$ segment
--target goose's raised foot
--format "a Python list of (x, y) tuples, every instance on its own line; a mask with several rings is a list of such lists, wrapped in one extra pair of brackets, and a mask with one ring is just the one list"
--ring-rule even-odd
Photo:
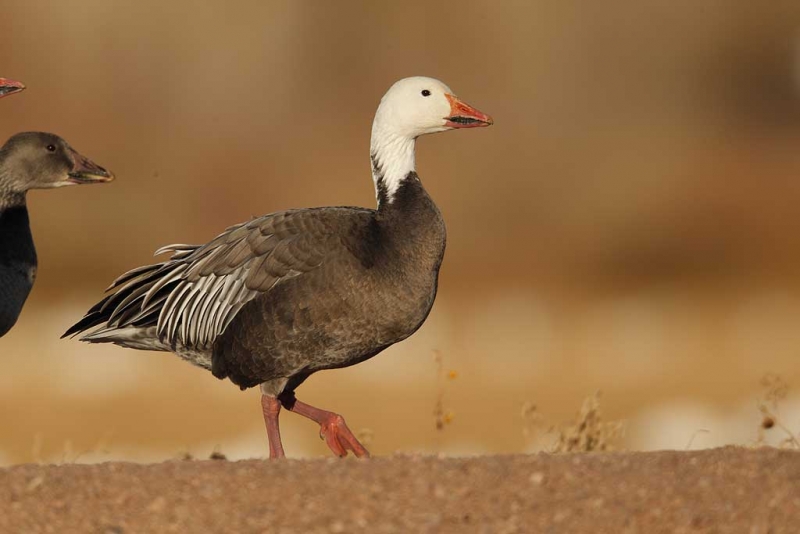
[(320, 436), (336, 456), (345, 457), (350, 450), (357, 458), (367, 458), (371, 456), (366, 448), (361, 444), (349, 428), (341, 415), (314, 407), (292, 398), (281, 398), (281, 402), (286, 409), (312, 420), (320, 425)]
[(327, 420), (320, 423), (320, 438), (325, 440), (329, 448), (337, 455), (341, 457), (345, 457), (348, 450), (353, 452), (358, 458), (370, 457), (369, 453), (363, 445), (357, 439), (347, 426), (342, 416), (331, 412), (324, 412), (328, 414)]

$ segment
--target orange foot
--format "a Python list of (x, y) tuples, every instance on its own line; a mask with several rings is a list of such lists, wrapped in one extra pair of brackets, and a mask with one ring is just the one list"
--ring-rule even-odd
[(355, 456), (361, 458), (371, 456), (365, 448), (352, 433), (346, 424), (344, 419), (341, 415), (314, 407), (297, 400), (292, 393), (284, 393), (279, 397), (281, 403), (286, 409), (317, 422), (320, 426), (320, 436), (337, 456), (343, 457), (347, 455), (347, 451), (353, 452)]
[(341, 415), (330, 412), (326, 412), (330, 414), (320, 422), (320, 438), (324, 440), (329, 448), (338, 456), (345, 457), (348, 450), (353, 452), (357, 458), (370, 457), (370, 455), (366, 448), (362, 445), (347, 426), (344, 419)]

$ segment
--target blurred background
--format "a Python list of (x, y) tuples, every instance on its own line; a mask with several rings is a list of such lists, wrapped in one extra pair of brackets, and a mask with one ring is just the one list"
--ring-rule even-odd
[[(291, 206), (375, 205), (368, 155), (371, 119), (382, 94), (398, 78), (419, 74), (441, 78), (463, 99), (496, 118), (493, 128), (422, 138), (417, 146), (418, 171), (445, 216), (449, 235), (438, 300), (428, 321), (416, 335), (362, 365), (312, 376), (298, 391), (299, 399), (343, 414), (377, 455), (395, 451), (455, 454), (524, 452), (546, 446), (528, 429), (532, 404), (548, 426), (571, 420), (585, 398), (601, 389), (603, 417), (626, 427), (620, 447), (632, 449), (693, 448), (757, 440), (762, 377), (772, 372), (800, 391), (800, 12), (798, 1), (659, 2), (521, 1), (401, 2), (189, 1), (9, 0), (0, 19), (0, 75), (26, 82), (28, 91), (0, 102), (0, 137), (26, 130), (54, 131), (119, 178), (110, 185), (30, 193), (29, 205), (40, 264), (36, 285), (15, 329), (0, 340), (0, 465), (32, 461), (155, 460), (220, 451), (232, 459), (268, 455), (257, 389), (244, 392), (166, 353), (142, 352), (57, 338), (91, 306), (119, 273), (152, 260), (152, 252), (165, 243), (204, 243), (229, 225)], [(327, 455), (314, 424), (291, 414), (283, 414), (284, 443), (289, 456)], [(800, 397), (790, 392), (778, 406), (783, 422), (800, 432)]]

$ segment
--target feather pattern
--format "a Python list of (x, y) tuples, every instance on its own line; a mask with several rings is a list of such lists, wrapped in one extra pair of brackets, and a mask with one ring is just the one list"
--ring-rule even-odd
[[(99, 327), (82, 338), (87, 341), (110, 341), (126, 346), (126, 338), (135, 334), (138, 346), (141, 336), (154, 332), (153, 348), (178, 351), (209, 352), (214, 342), (244, 305), (260, 294), (266, 293), (282, 281), (315, 269), (323, 263), (325, 247), (313, 246), (312, 242), (327, 239), (324, 225), (308, 232), (307, 219), (320, 212), (320, 208), (295, 210), (267, 215), (229, 228), (203, 246), (182, 244), (168, 245), (157, 250), (155, 254), (172, 253), (171, 257), (163, 262), (136, 268), (118, 277), (107, 290), (113, 292), (91, 309), (83, 319), (66, 332), (65, 337)], [(321, 208), (327, 211), (348, 210), (353, 208)]]

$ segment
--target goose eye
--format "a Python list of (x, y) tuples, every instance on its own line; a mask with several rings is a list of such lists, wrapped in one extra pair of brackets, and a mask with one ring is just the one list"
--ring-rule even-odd
[(56, 148), (53, 144), (48, 144), (46, 148), (49, 152), (55, 152)]
[(426, 89), (421, 91), (421, 95), (424, 97), (427, 97), (431, 95), (431, 92), (428, 90)]

